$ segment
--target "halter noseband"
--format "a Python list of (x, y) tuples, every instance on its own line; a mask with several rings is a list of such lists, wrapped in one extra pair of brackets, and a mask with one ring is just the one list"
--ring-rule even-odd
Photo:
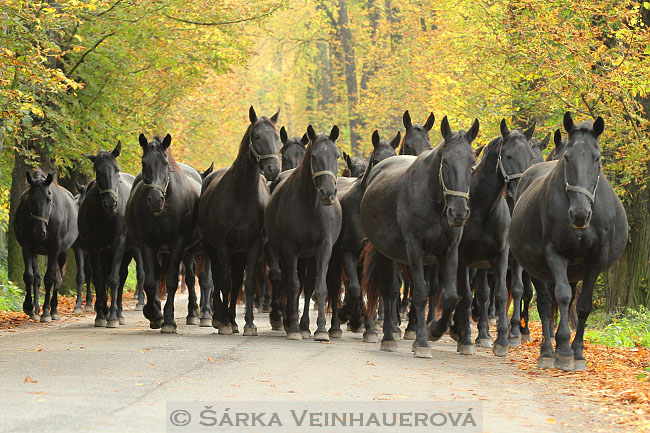
[(505, 185), (507, 187), (509, 182), (513, 181), (513, 180), (521, 178), (523, 176), (524, 172), (513, 174), (508, 175), (502, 161), (502, 151), (505, 141), (502, 137), (502, 142), (501, 146), (499, 150), (497, 165), (497, 170), (500, 170), (501, 174), (504, 179)]
[(595, 200), (595, 197), (599, 182), (600, 176), (600, 169), (601, 165), (599, 162), (599, 170), (597, 180), (593, 192), (581, 187), (569, 184), (566, 174), (566, 163), (562, 163), (564, 164), (564, 171), (565, 189), (568, 193), (570, 191), (586, 195), (590, 200), (592, 204)]
[(310, 157), (310, 164), (312, 179), (315, 182), (316, 178), (324, 175), (332, 177), (336, 186), (337, 183), (337, 178), (336, 174), (331, 171), (327, 170), (322, 170), (315, 172), (314, 172), (313, 168), (313, 164)]
[(253, 145), (252, 136), (252, 130), (251, 128), (251, 133), (249, 136), (249, 154), (252, 154), (253, 157), (258, 164), (259, 164), (260, 161), (267, 159), (275, 158), (275, 159), (279, 160), (279, 158), (277, 154), (259, 154), (255, 149)]
[(51, 215), (51, 213), (53, 206), (52, 201), (49, 205), (49, 209), (47, 217), (43, 217), (38, 215), (35, 215), (30, 212), (30, 217), (35, 220), (43, 222), (46, 226), (49, 224), (49, 220)]
[[(168, 173), (165, 184), (164, 186), (154, 183), (144, 183), (145, 188), (148, 189), (152, 188), (157, 189), (162, 193), (164, 199), (166, 196), (166, 192), (170, 181), (170, 177)], [(173, 172), (175, 171), (168, 167), (169, 172)]]
[[(110, 189), (102, 189), (100, 188), (98, 182), (97, 185), (100, 195), (106, 193), (110, 194), (114, 197), (116, 201), (118, 201), (119, 195), (119, 185), (118, 188), (114, 190), (109, 188)], [(118, 180), (118, 183), (121, 183), (121, 180)]]
[(467, 192), (452, 190), (448, 189), (445, 184), (443, 176), (443, 163), (445, 157), (441, 156), (439, 172), (439, 178), (442, 189), (444, 203), (446, 209), (447, 205), (447, 196), (456, 196), (464, 198), (468, 201), (470, 197), (469, 194), (469, 186)]

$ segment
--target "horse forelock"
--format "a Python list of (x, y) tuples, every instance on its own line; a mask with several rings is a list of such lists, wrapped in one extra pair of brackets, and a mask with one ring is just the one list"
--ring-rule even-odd
[(93, 164), (94, 169), (96, 170), (98, 166), (99, 166), (107, 161), (111, 161), (116, 163), (117, 165), (117, 160), (114, 155), (110, 152), (105, 150), (100, 150), (96, 156), (96, 158)]

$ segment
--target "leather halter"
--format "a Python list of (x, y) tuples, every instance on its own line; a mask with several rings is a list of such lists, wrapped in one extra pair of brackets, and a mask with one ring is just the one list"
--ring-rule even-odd
[(30, 212), (30, 217), (35, 220), (43, 222), (46, 226), (49, 224), (49, 220), (50, 218), (53, 205), (51, 202), (49, 205), (49, 209), (47, 217), (43, 217), (38, 215), (35, 215)]
[(445, 184), (443, 176), (443, 166), (444, 158), (442, 155), (440, 161), (439, 176), (440, 182), (442, 189), (444, 203), (446, 209), (447, 205), (447, 196), (456, 196), (464, 198), (468, 201), (470, 197), (469, 194), (469, 186), (467, 192), (452, 190), (448, 189)]
[[(114, 190), (109, 188), (110, 189), (102, 189), (100, 188), (98, 182), (97, 185), (99, 192), (100, 196), (105, 193), (111, 194), (115, 199), (117, 201), (118, 201), (119, 195), (119, 188)], [(119, 184), (122, 181), (118, 181)]]
[(249, 154), (253, 154), (252, 155), (255, 161), (259, 164), (260, 161), (273, 158), (279, 160), (279, 158), (277, 154), (259, 154), (256, 150), (253, 145), (252, 138), (252, 127), (251, 129), (251, 133), (249, 136)]
[(336, 174), (331, 171), (327, 170), (322, 170), (315, 172), (314, 173), (311, 157), (310, 158), (310, 166), (311, 170), (312, 180), (315, 181), (317, 177), (323, 176), (323, 175), (332, 177), (336, 186), (337, 183), (337, 178)]
[(600, 176), (600, 171), (601, 165), (599, 162), (599, 168), (598, 175), (595, 186), (593, 192), (579, 186), (569, 184), (566, 174), (566, 164), (564, 161), (564, 171), (565, 189), (568, 193), (570, 191), (580, 193), (588, 197), (592, 203), (594, 202), (596, 193), (598, 187)]
[[(166, 180), (165, 185), (163, 186), (156, 183), (144, 183), (145, 188), (148, 189), (152, 188), (154, 189), (158, 189), (162, 194), (164, 199), (166, 197), (166, 193), (170, 180), (170, 176), (168, 173)], [(169, 172), (173, 172), (175, 171), (168, 167)]]
[(521, 178), (523, 176), (524, 172), (517, 173), (513, 174), (508, 174), (506, 171), (502, 161), (502, 151), (505, 141), (502, 137), (502, 142), (501, 146), (499, 150), (497, 165), (497, 169), (501, 172), (502, 177), (504, 178), (505, 186), (507, 187), (509, 182), (513, 181), (513, 180)]

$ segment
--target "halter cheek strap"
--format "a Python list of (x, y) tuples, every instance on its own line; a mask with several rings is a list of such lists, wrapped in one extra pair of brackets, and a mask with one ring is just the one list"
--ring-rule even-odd
[(144, 185), (146, 189), (151, 189), (149, 188), (157, 189), (162, 192), (163, 198), (165, 198), (167, 189), (170, 181), (170, 176), (168, 175), (164, 186), (162, 186), (156, 183), (145, 183)]
[(443, 198), (446, 208), (447, 206), (447, 196), (454, 196), (461, 197), (467, 200), (470, 198), (469, 193), (469, 187), (467, 192), (452, 190), (448, 189), (445, 184), (443, 176), (443, 163), (444, 159), (441, 157), (440, 163), (439, 174), (440, 183), (442, 188)]
[(599, 166), (599, 171), (595, 186), (593, 192), (579, 186), (569, 184), (566, 174), (566, 164), (564, 164), (565, 191), (569, 192), (570, 191), (580, 193), (588, 197), (592, 203), (594, 202), (599, 182), (600, 176), (600, 163)]
[(252, 142), (252, 136), (249, 141), (249, 154), (252, 154), (253, 159), (258, 163), (263, 160), (273, 158), (279, 160), (279, 158), (277, 154), (259, 154), (255, 149)]
[(315, 181), (317, 177), (324, 176), (329, 176), (333, 178), (335, 186), (337, 183), (337, 178), (336, 174), (331, 171), (327, 170), (322, 170), (315, 172), (313, 170), (313, 165), (311, 159), (310, 162), (312, 176), (312, 179)]
[(505, 183), (506, 187), (508, 186), (508, 183), (523, 176), (524, 172), (517, 173), (513, 174), (508, 174), (506, 171), (502, 161), (502, 151), (504, 143), (502, 142), (499, 152), (497, 164), (497, 170), (500, 171)]
[(30, 217), (35, 220), (40, 221), (46, 224), (47, 225), (49, 224), (49, 220), (51, 215), (52, 207), (53, 207), (52, 203), (50, 203), (47, 217), (44, 217), (30, 213)]

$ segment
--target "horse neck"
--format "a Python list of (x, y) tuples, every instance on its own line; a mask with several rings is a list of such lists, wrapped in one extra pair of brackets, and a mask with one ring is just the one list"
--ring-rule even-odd
[(434, 200), (434, 205), (436, 212), (441, 212), (444, 207), (444, 198), (442, 190), (442, 185), (440, 181), (439, 175), (443, 149), (439, 147), (438, 148), (431, 150), (426, 154), (418, 157), (411, 166), (414, 171), (417, 170), (420, 165), (424, 165), (422, 171), (423, 175), (417, 176), (415, 178), (417, 183), (424, 185), (432, 185), (432, 189)]
[(256, 163), (251, 159), (250, 152), (252, 125), (251, 123), (247, 129), (241, 141), (238, 154), (231, 168), (232, 173), (239, 184), (247, 184), (257, 186), (259, 182), (259, 169)]
[[(503, 195), (505, 184), (503, 177), (496, 173), (499, 171), (497, 165), (498, 157), (493, 151), (489, 151), (482, 162), (476, 169), (471, 180), (470, 196), (472, 197), (473, 204), (478, 204), (478, 208), (482, 208), (491, 209), (494, 203)], [(482, 202), (487, 206), (479, 206)], [(474, 201), (479, 199), (478, 203)]]
[(301, 163), (296, 170), (296, 174), (299, 180), (299, 193), (303, 202), (315, 206), (318, 202), (318, 194), (312, 177), (311, 154), (311, 147), (306, 150)]

